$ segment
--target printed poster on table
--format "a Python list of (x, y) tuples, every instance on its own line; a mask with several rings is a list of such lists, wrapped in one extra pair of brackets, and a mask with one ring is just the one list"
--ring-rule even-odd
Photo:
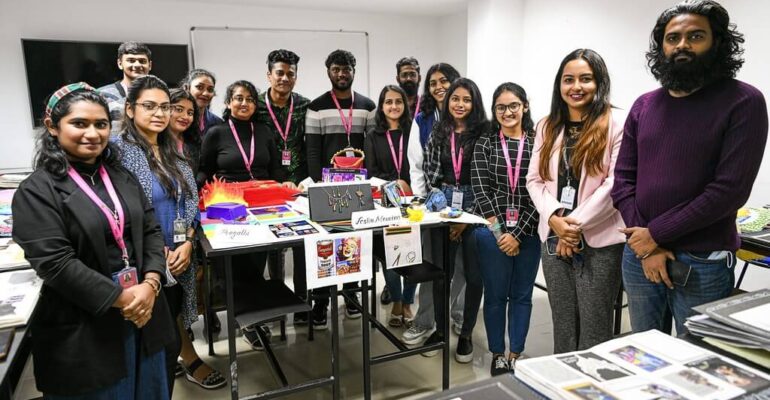
[(309, 237), (305, 238), (306, 267), (307, 287), (311, 289), (371, 279), (372, 275), (372, 230), (350, 232)]

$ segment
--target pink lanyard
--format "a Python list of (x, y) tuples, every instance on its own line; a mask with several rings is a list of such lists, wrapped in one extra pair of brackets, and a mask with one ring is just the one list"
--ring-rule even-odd
[(108, 222), (117, 245), (121, 251), (123, 260), (127, 268), (129, 265), (129, 259), (126, 245), (123, 236), (125, 224), (124, 212), (116, 192), (108, 174), (104, 166), (99, 166), (99, 174), (115, 207), (114, 211), (110, 209), (96, 194), (90, 186), (88, 186), (81, 176), (70, 166), (67, 171), (69, 175), (78, 186), (104, 214)]
[(290, 107), (289, 112), (287, 117), (285, 130), (282, 130), (280, 125), (272, 109), (269, 98), (271, 93), (267, 92), (265, 95), (267, 109), (274, 124), (284, 142), (284, 150), (286, 150), (288, 145), (287, 141), (291, 125), (292, 118), (294, 107), (293, 95), (291, 96)]
[(460, 179), (462, 164), (463, 148), (461, 147), (458, 155), (456, 160), (455, 157), (456, 150), (455, 139), (455, 133), (453, 129), (450, 136), (451, 152), (450, 156), (452, 161), (453, 169), (455, 176), (455, 185), (460, 187)]
[(355, 92), (351, 91), (351, 103), (349, 111), (347, 121), (345, 118), (339, 102), (333, 90), (331, 92), (331, 96), (340, 115), (341, 120), (347, 136), (348, 146), (350, 146), (350, 137), (352, 130), (353, 122), (352, 113), (353, 115), (354, 97)]
[(392, 159), (396, 168), (397, 176), (400, 180), (400, 174), (402, 169), (403, 155), (403, 132), (400, 137), (399, 142), (399, 155), (397, 159), (396, 156), (395, 151), (390, 131), (389, 129), (386, 134), (390, 149)]
[(231, 119), (229, 119), (228, 122), (241, 154), (245, 165), (248, 172), (252, 180), (254, 179), (251, 171), (251, 167), (253, 163), (255, 150), (254, 125), (250, 122), (251, 133), (250, 156), (247, 158), (246, 154), (240, 139), (237, 131)]
[(416, 117), (416, 116), (420, 111), (421, 99), (419, 95), (417, 95), (416, 104), (416, 108), (413, 116), (411, 117)]
[(199, 120), (199, 129), (200, 135), (203, 135), (204, 134), (205, 126), (205, 108), (204, 110), (201, 114)]
[(523, 155), (524, 145), (526, 138), (523, 133), (520, 139), (516, 161), (515, 174), (512, 170), (512, 167), (506, 139), (501, 130), (500, 129), (499, 134), (504, 157), (506, 162), (509, 184), (514, 195), (515, 193), (520, 174), (521, 163)]

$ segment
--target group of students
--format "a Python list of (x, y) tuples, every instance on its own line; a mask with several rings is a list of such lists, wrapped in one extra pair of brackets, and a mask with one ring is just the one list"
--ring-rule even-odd
[[(14, 198), (14, 237), (45, 284), (32, 328), (36, 381), (45, 398), (170, 398), (177, 371), (205, 389), (225, 385), (224, 376), (199, 360), (186, 331), (197, 318), (195, 229), (199, 221), (198, 188), (215, 177), (236, 181), (271, 179), (294, 189), (309, 177), (316, 181), (340, 151), (363, 149), (368, 176), (397, 182), (418, 197), (441, 191), (449, 205), (486, 218), (490, 226), (453, 224), (449, 231), (453, 310), (444, 310), (437, 286), (422, 284), (416, 315), (411, 308), (417, 288), (385, 268), (386, 287), (382, 302), (392, 303), (388, 324), (408, 328), (402, 335), (405, 344), (443, 341), (447, 333), (437, 329), (449, 315), (459, 337), (455, 357), (459, 363), (473, 359), (472, 335), (482, 300), (492, 376), (511, 371), (524, 350), (530, 320), (535, 277), (542, 260), (553, 321), (554, 353), (589, 348), (612, 337), (613, 307), (623, 281), (628, 296), (632, 330), (665, 329), (673, 314), (679, 333), (691, 306), (729, 295), (732, 284), (731, 256), (738, 247), (734, 213), (747, 199), (762, 158), (767, 134), (767, 109), (761, 92), (733, 78), (740, 67), (741, 38), (723, 7), (710, 0), (688, 0), (665, 11), (657, 21), (647, 58), (652, 71), (663, 87), (639, 97), (627, 116), (610, 103), (610, 76), (603, 58), (590, 48), (567, 53), (556, 71), (549, 114), (535, 125), (526, 89), (510, 81), (497, 86), (487, 115), (478, 86), (447, 63), (429, 67), (421, 97), (417, 93), (422, 78), (417, 60), (408, 56), (396, 63), (398, 84), (383, 87), (376, 103), (353, 90), (356, 62), (352, 53), (336, 49), (325, 61), (332, 89), (312, 101), (294, 92), (300, 58), (289, 50), (274, 50), (267, 58), (269, 88), (261, 94), (249, 81), (239, 80), (226, 87), (222, 119), (209, 110), (217, 84), (212, 72), (194, 69), (176, 90), (151, 74), (151, 51), (144, 45), (129, 41), (120, 46), (118, 60), (125, 79), (96, 91), (85, 83), (70, 84), (55, 92), (47, 102), (35, 160), (35, 172), (21, 184)], [(281, 264), (281, 254), (253, 253), (234, 258), (235, 293), (251, 294), (269, 264)], [(317, 290), (313, 312), (294, 314), (294, 323), (326, 329), (328, 300)], [(674, 288), (666, 272), (665, 260), (676, 258), (693, 266), (688, 284)], [(304, 251), (293, 251), (295, 292), (306, 296)], [(424, 234), (427, 257), (442, 266), (439, 233)], [(242, 327), (246, 340), (257, 349), (263, 346), (255, 330), (263, 327)], [(350, 304), (344, 308), (349, 319), (361, 316)]]

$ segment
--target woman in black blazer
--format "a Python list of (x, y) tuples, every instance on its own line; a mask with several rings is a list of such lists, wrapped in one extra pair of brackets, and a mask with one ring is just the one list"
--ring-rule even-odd
[[(23, 249), (27, 259), (44, 282), (34, 318), (31, 322), (32, 348), (37, 386), (47, 400), (75, 396), (79, 399), (168, 399), (163, 348), (174, 339), (172, 322), (165, 298), (160, 290), (165, 278), (164, 242), (152, 210), (135, 178), (121, 167), (115, 150), (108, 143), (110, 125), (107, 103), (89, 85), (79, 83), (66, 86), (51, 96), (44, 117), (45, 129), (39, 134), (34, 173), (21, 184), (14, 197), (12, 205), (14, 216), (13, 238)], [(136, 269), (133, 279), (126, 281), (126, 263)], [(123, 234), (113, 233), (122, 225)]]

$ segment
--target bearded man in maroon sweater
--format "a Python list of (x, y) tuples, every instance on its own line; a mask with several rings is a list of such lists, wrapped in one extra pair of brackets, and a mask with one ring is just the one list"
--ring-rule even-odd
[[(735, 223), (736, 212), (748, 199), (762, 160), (768, 131), (767, 107), (762, 93), (752, 85), (733, 79), (743, 63), (742, 36), (730, 22), (728, 12), (719, 4), (710, 0), (687, 0), (662, 12), (653, 31), (647, 59), (651, 71), (662, 87), (639, 97), (630, 110), (616, 167), (612, 199), (628, 228), (622, 230), (629, 236), (622, 264), (623, 281), (628, 297), (632, 331), (637, 332), (652, 329), (663, 330), (668, 308), (673, 314), (678, 334), (685, 332), (684, 320), (693, 313), (691, 307), (726, 297), (731, 293), (734, 280), (734, 252), (741, 246)], [(686, 271), (688, 264), (691, 268), (687, 282), (671, 280), (674, 268)]]

